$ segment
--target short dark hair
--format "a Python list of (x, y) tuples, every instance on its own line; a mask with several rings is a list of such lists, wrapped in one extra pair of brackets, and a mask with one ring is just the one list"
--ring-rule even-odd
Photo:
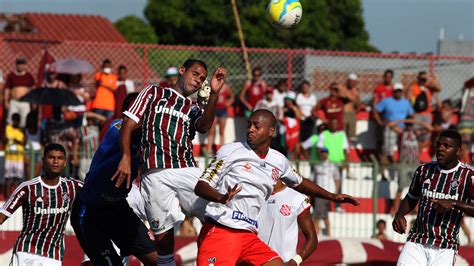
[(443, 100), (442, 103), (443, 104), (445, 104), (451, 107), (453, 106), (451, 99), (445, 99), (447, 100)]
[(306, 84), (307, 85), (311, 85), (311, 83), (307, 80), (302, 80), (304, 81), (300, 84), (300, 88), (301, 87)]
[(127, 70), (127, 67), (125, 65), (121, 65), (118, 67), (118, 71), (125, 70)]
[(12, 122), (15, 121), (20, 121), (21, 119), (20, 113), (13, 113), (11, 118)]
[(287, 80), (285, 79), (280, 79), (277, 83), (275, 87), (279, 87), (281, 85), (285, 84), (286, 85), (287, 84)]
[(443, 137), (450, 138), (454, 140), (458, 146), (459, 147), (461, 147), (462, 143), (462, 137), (460, 133), (455, 130), (449, 129), (447, 130), (445, 130), (440, 133), (439, 137)]
[(103, 60), (102, 65), (109, 64), (111, 64), (112, 63), (110, 59), (107, 58)]
[(52, 151), (59, 151), (66, 155), (66, 151), (64, 147), (60, 144), (56, 143), (51, 143), (47, 145), (44, 150), (43, 156), (46, 157), (49, 152)]
[(202, 67), (208, 72), (207, 65), (204, 61), (196, 59), (188, 59), (183, 63), (183, 67), (186, 69), (187, 69), (195, 65), (196, 64), (200, 65)]
[(384, 76), (388, 74), (391, 74), (393, 76), (394, 75), (394, 71), (392, 69), (388, 69), (384, 71)]
[(139, 93), (138, 92), (134, 92), (127, 95), (123, 102), (122, 107), (122, 113), (126, 111), (134, 100), (138, 97)]
[(382, 219), (381, 219), (377, 221), (376, 225), (379, 226), (377, 225), (382, 224), (386, 225), (386, 221)]
[(424, 75), (428, 73), (425, 71), (419, 71), (418, 74), (418, 78), (422, 75)]
[(252, 69), (252, 73), (256, 72), (254, 71), (258, 71), (262, 72), (262, 68), (259, 66), (257, 66)]

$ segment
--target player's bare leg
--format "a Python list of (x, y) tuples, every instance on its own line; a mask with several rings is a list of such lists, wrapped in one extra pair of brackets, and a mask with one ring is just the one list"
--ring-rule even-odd
[(158, 261), (158, 255), (156, 252), (152, 252), (145, 255), (135, 256), (146, 266), (156, 266)]
[(157, 248), (158, 258), (158, 264), (156, 265), (176, 265), (174, 259), (174, 230), (173, 228), (161, 234), (154, 235), (156, 248)]
[(324, 218), (324, 221), (326, 229), (327, 236), (330, 237), (331, 235), (330, 224), (329, 217), (325, 217), (327, 218)]

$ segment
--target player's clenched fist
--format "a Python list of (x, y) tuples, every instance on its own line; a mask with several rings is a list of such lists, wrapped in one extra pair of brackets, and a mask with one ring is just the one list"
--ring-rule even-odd
[(393, 226), (394, 231), (400, 234), (404, 234), (406, 232), (407, 222), (404, 216), (402, 216), (396, 215), (392, 223), (392, 228)]
[(220, 91), (224, 84), (227, 76), (228, 74), (227, 70), (224, 68), (220, 67), (216, 69), (211, 79), (210, 85), (213, 93), (217, 93)]

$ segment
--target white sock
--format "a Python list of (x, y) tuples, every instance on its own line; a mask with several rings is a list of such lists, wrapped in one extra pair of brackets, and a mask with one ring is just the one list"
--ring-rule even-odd
[(174, 254), (171, 254), (167, 255), (159, 255), (158, 257), (158, 261), (157, 265), (160, 266), (176, 266), (176, 263), (174, 258)]

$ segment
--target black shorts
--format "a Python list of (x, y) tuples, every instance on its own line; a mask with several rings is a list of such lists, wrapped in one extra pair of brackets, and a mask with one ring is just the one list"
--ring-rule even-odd
[[(77, 238), (82, 248), (94, 265), (106, 265), (110, 262), (114, 265), (122, 265), (121, 257), (132, 255), (139, 256), (148, 254), (155, 251), (155, 247), (153, 242), (148, 235), (148, 229), (136, 215), (125, 200), (111, 207), (95, 207), (86, 205), (77, 197), (74, 203), (71, 215), (71, 224), (75, 232)], [(112, 245), (112, 241), (120, 250), (120, 256), (119, 256)]]

